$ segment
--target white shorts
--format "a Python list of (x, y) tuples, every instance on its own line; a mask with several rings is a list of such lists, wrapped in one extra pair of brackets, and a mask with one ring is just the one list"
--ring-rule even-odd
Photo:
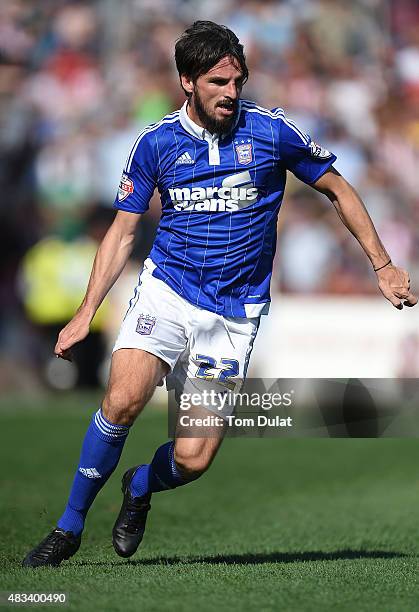
[(245, 379), (251, 352), (259, 324), (259, 317), (251, 318), (240, 318), (224, 317), (193, 305), (180, 296), (161, 280), (151, 276), (155, 266), (151, 260), (147, 259), (117, 338), (113, 351), (125, 348), (137, 348), (156, 355), (169, 365), (170, 371), (166, 379), (167, 388), (176, 390), (176, 394), (197, 391), (210, 387), (221, 392), (228, 390), (235, 392), (239, 391)]

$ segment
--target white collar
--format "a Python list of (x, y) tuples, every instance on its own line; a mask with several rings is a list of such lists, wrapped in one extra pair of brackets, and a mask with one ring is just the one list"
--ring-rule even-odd
[[(188, 101), (187, 99), (181, 108), (179, 116), (180, 122), (184, 129), (193, 136), (201, 140), (211, 140), (213, 141), (218, 140), (219, 136), (218, 134), (212, 134), (207, 130), (201, 126), (195, 123), (189, 116), (186, 109), (187, 109)], [(231, 131), (235, 128), (239, 120), (241, 108), (241, 102), (239, 99), (239, 105), (236, 119)], [(224, 138), (227, 134), (223, 134), (220, 138)]]

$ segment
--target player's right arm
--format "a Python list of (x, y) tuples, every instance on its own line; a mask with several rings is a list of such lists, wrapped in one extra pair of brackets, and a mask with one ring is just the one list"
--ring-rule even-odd
[(114, 220), (101, 243), (96, 254), (85, 297), (73, 318), (60, 332), (54, 351), (57, 356), (71, 361), (71, 348), (86, 337), (89, 332), (91, 322), (97, 310), (105, 297), (123, 270), (133, 249), (135, 234), (140, 215), (119, 210)]
[(154, 132), (147, 128), (139, 134), (129, 155), (124, 169), (114, 206), (118, 211), (114, 221), (104, 238), (97, 252), (94, 262), (86, 294), (76, 314), (60, 333), (54, 350), (55, 354), (61, 358), (71, 360), (70, 348), (82, 340), (88, 335), (91, 321), (104, 298), (121, 273), (132, 251), (137, 224), (141, 214), (145, 213), (149, 207), (149, 203), (157, 183), (157, 175), (158, 167), (156, 154), (154, 150)]

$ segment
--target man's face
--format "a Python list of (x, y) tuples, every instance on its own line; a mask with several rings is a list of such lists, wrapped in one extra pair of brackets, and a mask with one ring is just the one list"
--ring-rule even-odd
[(243, 76), (240, 67), (235, 59), (228, 56), (221, 60), (206, 73), (202, 75), (194, 82), (182, 75), (182, 84), (185, 90), (193, 95), (190, 98), (188, 112), (192, 120), (206, 129), (211, 133), (223, 134), (229, 132), (235, 121), (238, 110), (238, 103), (243, 84)]

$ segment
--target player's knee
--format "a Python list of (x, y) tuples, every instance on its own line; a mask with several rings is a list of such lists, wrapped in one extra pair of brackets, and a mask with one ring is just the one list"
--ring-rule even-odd
[(191, 480), (199, 478), (209, 467), (211, 462), (206, 453), (202, 452), (198, 449), (176, 449), (175, 447), (174, 457), (177, 468), (182, 477), (186, 480)]
[(131, 425), (139, 413), (142, 407), (139, 399), (129, 394), (126, 389), (111, 389), (107, 392), (102, 405), (102, 410), (104, 417), (112, 423), (123, 425)]

